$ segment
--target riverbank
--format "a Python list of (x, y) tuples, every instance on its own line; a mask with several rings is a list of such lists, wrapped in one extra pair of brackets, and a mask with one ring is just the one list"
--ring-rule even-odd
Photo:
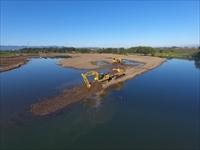
[(50, 54), (28, 54), (14, 55), (10, 55), (3, 57), (0, 58), (0, 72), (3, 72), (18, 68), (23, 65), (24, 65), (28, 62), (29, 62), (30, 59), (35, 58), (42, 58), (40, 57), (46, 58), (63, 57), (68, 57), (68, 55), (66, 54), (62, 54), (52, 53)]
[(16, 56), (2, 57), (1, 59), (0, 68), (1, 66), (0, 72), (3, 72), (8, 71), (13, 69), (18, 68), (23, 65), (27, 63), (29, 60), (29, 59), (33, 58), (37, 58), (41, 57), (37, 54), (27, 55), (28, 54), (20, 56)]

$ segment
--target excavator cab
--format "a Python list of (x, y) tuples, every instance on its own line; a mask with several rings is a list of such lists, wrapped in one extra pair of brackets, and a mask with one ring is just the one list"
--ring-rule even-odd
[(99, 80), (103, 79), (105, 75), (104, 73), (100, 73)]
[(95, 71), (90, 71), (92, 72), (88, 72), (84, 74), (83, 73), (81, 74), (85, 83), (86, 83), (86, 85), (89, 89), (91, 86), (91, 84), (88, 79), (87, 76), (94, 76), (94, 81), (101, 82), (102, 82), (110, 80), (110, 76), (108, 74), (100, 73), (99, 73)]

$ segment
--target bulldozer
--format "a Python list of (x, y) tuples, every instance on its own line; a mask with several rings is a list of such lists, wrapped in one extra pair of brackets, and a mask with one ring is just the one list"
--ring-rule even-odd
[(113, 59), (112, 57), (112, 62), (115, 63), (119, 63), (123, 64), (121, 57), (114, 57)]
[(124, 75), (125, 75), (124, 72), (124, 70), (119, 68), (115, 69), (112, 70), (115, 71), (116, 69), (116, 72), (112, 73), (112, 72), (107, 74), (103, 73), (99, 73), (96, 71), (91, 71), (84, 74), (83, 72), (81, 75), (87, 87), (89, 88), (91, 87), (91, 83), (89, 81), (87, 77), (90, 76), (94, 76), (94, 81), (98, 82), (102, 82), (101, 83), (108, 81), (107, 82), (113, 78), (120, 77)]

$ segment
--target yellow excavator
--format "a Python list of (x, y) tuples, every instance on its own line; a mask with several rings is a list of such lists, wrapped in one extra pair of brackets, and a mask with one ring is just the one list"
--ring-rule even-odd
[(87, 78), (87, 76), (94, 76), (94, 81), (96, 81), (101, 82), (110, 80), (110, 76), (107, 74), (101, 73), (100, 75), (99, 73), (95, 71), (90, 71), (92, 72), (88, 72), (84, 74), (83, 73), (81, 74), (85, 83), (86, 83), (86, 85), (89, 89), (91, 86), (91, 84)]
[(125, 75), (124, 72), (126, 70), (118, 68), (117, 69), (113, 69), (113, 71), (116, 70), (116, 72), (112, 72), (107, 74), (101, 73), (96, 72), (98, 71), (91, 71), (84, 74), (83, 72), (81, 75), (83, 78), (84, 82), (85, 82), (87, 87), (90, 88), (91, 86), (91, 84), (88, 79), (87, 76), (94, 76), (94, 81), (101, 82), (108, 81), (112, 79), (113, 78), (121, 77), (121, 76)]
[(112, 57), (112, 62), (115, 63), (119, 63), (123, 64), (121, 57), (114, 57), (113, 59)]

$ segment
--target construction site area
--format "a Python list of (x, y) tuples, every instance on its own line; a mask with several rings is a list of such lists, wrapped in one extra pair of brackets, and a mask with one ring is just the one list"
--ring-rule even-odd
[[(56, 96), (52, 98), (48, 99), (45, 98), (41, 101), (37, 103), (31, 105), (30, 109), (30, 113), (37, 116), (44, 116), (49, 115), (54, 113), (58, 113), (67, 107), (82, 100), (87, 99), (91, 97), (98, 98), (103, 94), (106, 89), (119, 83), (122, 83), (128, 80), (132, 79), (138, 75), (145, 72), (157, 67), (162, 64), (165, 60), (161, 58), (156, 57), (142, 56), (132, 56), (134, 55), (127, 56), (108, 54), (70, 54), (70, 58), (64, 59), (57, 63), (60, 67), (79, 69), (84, 71), (80, 76), (83, 80), (83, 84), (75, 88), (71, 89), (67, 89), (63, 90), (63, 92)], [(106, 69), (110, 71), (103, 73), (99, 73), (100, 69)], [(42, 54), (41, 57), (45, 57)]]

